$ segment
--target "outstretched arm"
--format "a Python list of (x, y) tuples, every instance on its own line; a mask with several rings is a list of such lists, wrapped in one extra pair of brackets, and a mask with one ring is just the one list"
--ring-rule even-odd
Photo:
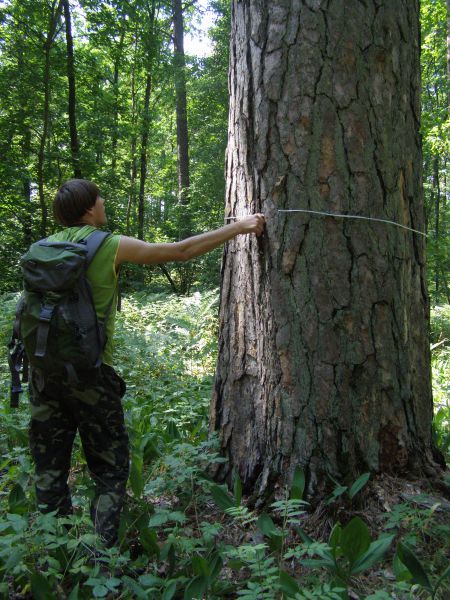
[(264, 227), (264, 216), (260, 214), (255, 214), (233, 223), (224, 226), (219, 229), (188, 238), (179, 242), (155, 244), (124, 236), (121, 237), (116, 259), (116, 268), (125, 262), (140, 264), (155, 264), (173, 261), (185, 261), (207, 253), (240, 234), (251, 233), (261, 234)]

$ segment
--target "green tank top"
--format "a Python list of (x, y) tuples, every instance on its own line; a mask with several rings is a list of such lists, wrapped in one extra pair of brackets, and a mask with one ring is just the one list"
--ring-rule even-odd
[[(91, 284), (95, 309), (99, 318), (103, 318), (112, 300), (110, 313), (106, 325), (107, 340), (102, 359), (103, 363), (112, 366), (113, 350), (113, 340), (117, 302), (117, 291), (118, 275), (115, 269), (115, 262), (121, 235), (110, 235), (103, 242), (94, 257), (87, 271), (87, 278)], [(96, 228), (90, 225), (67, 228), (48, 237), (49, 241), (62, 241), (77, 242), (89, 236)]]

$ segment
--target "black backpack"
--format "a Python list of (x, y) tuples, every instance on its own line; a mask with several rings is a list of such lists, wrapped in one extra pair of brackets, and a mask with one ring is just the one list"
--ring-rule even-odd
[(86, 277), (87, 269), (99, 247), (110, 233), (97, 230), (78, 242), (52, 242), (44, 239), (32, 244), (20, 262), (23, 273), (24, 291), (17, 305), (12, 337), (9, 346), (9, 362), (11, 373), (11, 406), (16, 407), (22, 390), (20, 374), (24, 383), (28, 378), (28, 361), (32, 368), (40, 371), (39, 381), (44, 381), (48, 375), (56, 373), (66, 376), (69, 383), (77, 384), (82, 374), (99, 368), (106, 341), (105, 325), (110, 313), (112, 300), (103, 319), (97, 318), (90, 284)]

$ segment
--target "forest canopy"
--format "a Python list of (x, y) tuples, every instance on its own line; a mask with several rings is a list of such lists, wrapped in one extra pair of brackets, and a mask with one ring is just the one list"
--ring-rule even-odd
[[(173, 8), (171, 2), (71, 2), (69, 12), (73, 44), (70, 51), (62, 2), (6, 1), (0, 4), (0, 170), (2, 237), (0, 241), (2, 254), (0, 280), (2, 291), (19, 289), (18, 259), (32, 240), (52, 232), (56, 227), (49, 213), (52, 200), (59, 185), (76, 173), (97, 183), (106, 201), (110, 230), (142, 237), (148, 241), (176, 240), (184, 233), (186, 216), (191, 223), (192, 233), (221, 226), (224, 189), (223, 162), (226, 142), (228, 99), (227, 89), (228, 43), (230, 9), (227, 1), (217, 0), (210, 5), (215, 16), (209, 32), (213, 51), (207, 58), (186, 55), (180, 66), (174, 46)], [(177, 179), (177, 72), (184, 72), (187, 101), (190, 176), (189, 203), (180, 203)], [(193, 3), (184, 9), (184, 28), (194, 34), (204, 8)], [(204, 269), (194, 277), (212, 278), (217, 285), (217, 255), (204, 260)], [(172, 289), (188, 288), (193, 274), (174, 272)]]
[[(50, 0), (3, 0), (0, 5), (0, 213), (2, 223), (0, 277), (0, 290), (16, 290), (20, 284), (17, 260), (31, 241), (54, 230), (55, 225), (48, 212), (57, 187), (76, 173), (97, 183), (107, 201), (110, 229), (154, 241), (175, 239), (187, 231), (197, 232), (217, 226), (221, 223), (224, 192), (223, 164), (227, 137), (228, 98), (227, 81), (230, 11), (228, 0), (212, 0), (208, 8), (216, 15), (209, 33), (213, 51), (206, 59), (186, 54), (181, 63), (174, 42), (173, 8), (171, 2), (84, 1), (67, 3)], [(430, 293), (435, 300), (449, 299), (446, 250), (449, 240), (448, 175), (449, 141), (446, 2), (430, 0), (422, 3), (422, 127)], [(180, 202), (177, 169), (177, 93), (180, 68), (185, 79), (189, 144), (189, 202)], [(172, 290), (187, 290), (195, 279), (217, 283), (218, 254), (203, 260), (193, 271), (173, 270)], [(205, 5), (193, 2), (184, 6), (184, 29), (195, 35)], [(67, 32), (68, 14), (73, 44), (70, 49)]]

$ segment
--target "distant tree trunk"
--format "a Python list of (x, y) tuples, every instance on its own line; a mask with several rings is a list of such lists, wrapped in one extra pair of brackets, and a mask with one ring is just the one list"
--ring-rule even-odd
[(38, 153), (37, 171), (38, 185), (38, 191), (41, 213), (40, 235), (45, 238), (47, 227), (48, 211), (45, 199), (44, 186), (44, 172), (45, 150), (49, 128), (50, 110), (50, 57), (51, 49), (53, 45), (58, 23), (62, 13), (63, 0), (53, 0), (51, 5), (47, 35), (44, 44), (44, 62), (43, 85), (44, 91), (43, 124)]
[(232, 0), (229, 137), (227, 159), (226, 214), (241, 215), (262, 211), (268, 216), (265, 237), (239, 236), (227, 245), (223, 263), (220, 320), (219, 353), (211, 412), (211, 429), (219, 432), (222, 449), (230, 461), (218, 467), (217, 478), (229, 481), (234, 468), (239, 474), (246, 492), (261, 497), (273, 490), (273, 484), (287, 482), (298, 464), (307, 472), (309, 490), (320, 496), (327, 485), (326, 473), (350, 482), (361, 471), (405, 473), (410, 471), (436, 473), (431, 435), (432, 406), (428, 328), (429, 304), (426, 285), (424, 238), (391, 225), (294, 213), (281, 213), (277, 210), (298, 208), (349, 213), (390, 219), (417, 229), (424, 230), (420, 147), (419, 1), (405, 3), (328, 2), (317, 0), (287, 3), (282, 0)]
[[(130, 153), (130, 183), (126, 219), (126, 229), (127, 235), (130, 235), (131, 229), (131, 218), (132, 212), (135, 202), (136, 193), (137, 163), (136, 155), (137, 141), (136, 130), (137, 106), (135, 82), (135, 61), (133, 64), (131, 75), (131, 91), (132, 111), (131, 115), (132, 129)], [(135, 39), (135, 53), (136, 55), (137, 43), (137, 39)]]
[(76, 121), (76, 88), (73, 45), (73, 41), (71, 25), (71, 20), (69, 0), (63, 0), (67, 51), (67, 66), (68, 88), (68, 105), (69, 125), (71, 145), (71, 154), (74, 176), (76, 178), (82, 178), (82, 173), (80, 163), (78, 135)]
[(149, 128), (149, 104), (151, 88), (151, 72), (149, 71), (146, 77), (145, 92), (143, 114), (140, 159), (140, 181), (138, 201), (138, 239), (143, 240), (144, 232), (144, 216), (145, 186), (147, 171), (147, 152)]
[(176, 98), (177, 138), (178, 176), (178, 197), (181, 204), (187, 204), (190, 184), (189, 167), (189, 150), (188, 135), (187, 112), (186, 85), (184, 43), (184, 26), (182, 6), (181, 0), (173, 0), (174, 43), (175, 84)]
[[(31, 154), (31, 130), (26, 116), (30, 114), (30, 110), (27, 101), (29, 93), (25, 87), (20, 90), (21, 98), (19, 116), (19, 129), (22, 133), (21, 142), (21, 154), (22, 162), (20, 170), (22, 183), (23, 203), (24, 210), (20, 219), (23, 237), (23, 248), (27, 247), (33, 242), (32, 219), (31, 188), (31, 178), (28, 166)], [(17, 65), (20, 73), (24, 72), (25, 67), (24, 60), (24, 51), (22, 44), (18, 44), (18, 56)]]
[(112, 131), (112, 157), (111, 168), (114, 178), (116, 174), (117, 154), (118, 133), (119, 111), (119, 73), (125, 33), (125, 29), (121, 29), (120, 38), (117, 50), (117, 54), (114, 61), (114, 73), (113, 80), (114, 102), (113, 126)]
[(448, 88), (447, 97), (448, 109), (450, 113), (450, 0), (447, 0), (447, 78)]
[[(33, 238), (32, 223), (31, 185), (31, 179), (27, 168), (24, 168), (22, 175), (22, 185), (24, 204), (24, 215), (21, 221), (23, 235), (24, 247), (28, 247), (32, 242)], [(25, 128), (21, 144), (22, 154), (24, 158), (29, 157), (31, 153), (31, 129), (24, 124)]]
[[(433, 157), (433, 197), (434, 201), (435, 221), (435, 238), (437, 244), (439, 239), (440, 233), (440, 198), (441, 194), (440, 189), (439, 166), (439, 157)], [(437, 266), (435, 273), (435, 291), (438, 296), (440, 290), (439, 279), (439, 269)]]
[(155, 4), (155, 0), (153, 0), (149, 10), (148, 35), (147, 33), (146, 48), (147, 55), (146, 60), (147, 68), (142, 119), (140, 159), (140, 181), (138, 199), (138, 239), (143, 239), (144, 233), (144, 221), (145, 213), (144, 209), (146, 177), (147, 173), (147, 151), (150, 123), (150, 98), (152, 82), (152, 73), (155, 47), (154, 42), (155, 30), (154, 32), (155, 13), (156, 9)]

